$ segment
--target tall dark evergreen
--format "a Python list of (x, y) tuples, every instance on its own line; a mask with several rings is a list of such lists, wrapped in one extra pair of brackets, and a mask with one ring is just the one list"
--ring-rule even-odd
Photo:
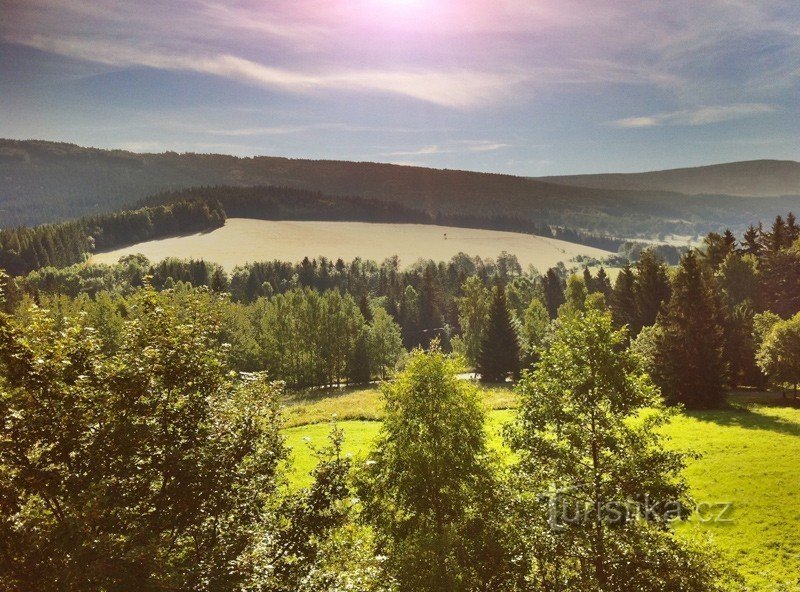
[(704, 258), (706, 262), (712, 270), (716, 271), (720, 266), (729, 253), (735, 251), (736, 239), (732, 232), (728, 228), (723, 235), (712, 231), (704, 239)]
[(800, 237), (800, 226), (798, 226), (796, 217), (792, 212), (788, 212), (786, 220), (786, 245), (789, 246), (793, 245), (796, 240)]
[(783, 219), (779, 214), (774, 221), (770, 232), (766, 236), (766, 240), (769, 250), (776, 252), (788, 246), (787, 241), (788, 235), (785, 221)]
[(492, 300), (490, 306), (488, 323), (484, 331), (478, 361), (478, 370), (483, 381), (497, 382), (505, 380), (509, 375), (517, 375), (520, 370), (520, 346), (517, 332), (512, 315), (507, 302), (504, 288), (498, 284), (492, 289)]
[(605, 298), (606, 302), (609, 302), (612, 294), (612, 287), (610, 279), (605, 269), (601, 266), (598, 271), (595, 279), (593, 285), (594, 290), (593, 291), (601, 293)]
[(359, 300), (359, 308), (362, 315), (367, 323), (371, 323), (373, 319), (373, 316), (368, 297), (368, 296), (365, 292)]
[(762, 250), (763, 245), (762, 242), (763, 234), (761, 224), (757, 227), (751, 224), (745, 232), (743, 236), (742, 245), (741, 249), (744, 253), (759, 256)]
[(691, 408), (711, 408), (720, 404), (724, 399), (728, 370), (725, 354), (721, 307), (712, 285), (713, 279), (705, 274), (695, 251), (690, 251), (683, 258), (674, 279), (672, 296), (661, 324), (662, 330), (657, 338), (654, 378), (661, 388), (666, 399), (673, 403), (681, 403)]
[(639, 316), (637, 326), (642, 327), (654, 325), (658, 314), (664, 305), (670, 298), (670, 285), (665, 264), (657, 258), (651, 250), (644, 250), (637, 265), (637, 270), (635, 292), (636, 308)]
[(800, 252), (793, 248), (775, 250), (770, 249), (764, 252), (759, 262), (760, 281), (759, 286), (759, 301), (760, 307), (772, 311), (786, 319), (800, 311)]
[(594, 285), (594, 279), (590, 271), (586, 265), (583, 270), (583, 276), (584, 284), (589, 294), (595, 292)]
[(558, 308), (566, 301), (565, 294), (565, 283), (555, 269), (550, 267), (542, 279), (543, 292), (546, 306), (551, 319), (555, 319), (558, 314)]
[(636, 278), (630, 265), (626, 264), (617, 277), (611, 296), (611, 308), (614, 325), (618, 328), (627, 325), (631, 336), (637, 335), (641, 329), (639, 322), (639, 316), (637, 311), (636, 292)]

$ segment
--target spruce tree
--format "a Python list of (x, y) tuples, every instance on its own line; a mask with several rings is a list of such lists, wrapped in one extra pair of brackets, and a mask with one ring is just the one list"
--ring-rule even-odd
[(588, 292), (591, 293), (595, 292), (594, 285), (594, 281), (591, 273), (587, 266), (584, 266), (583, 273), (583, 278), (585, 286)]
[(601, 266), (598, 271), (596, 279), (594, 281), (593, 291), (602, 293), (608, 303), (609, 302), (612, 294), (612, 288), (610, 280), (604, 268)]
[(743, 236), (742, 247), (742, 251), (747, 254), (758, 256), (760, 255), (762, 248), (762, 233), (760, 225), (757, 228), (751, 224), (745, 232)]
[(704, 275), (703, 270), (694, 251), (690, 251), (683, 257), (672, 286), (673, 293), (662, 322), (662, 328), (656, 348), (655, 378), (667, 400), (673, 403), (682, 403), (691, 408), (709, 408), (720, 405), (724, 398), (728, 367), (725, 358), (721, 307), (711, 285), (713, 279)]
[(366, 323), (371, 323), (373, 319), (373, 316), (367, 293), (363, 293), (359, 301), (359, 309), (361, 313), (364, 318)]
[(496, 285), (493, 289), (488, 322), (484, 331), (478, 361), (478, 371), (484, 381), (498, 382), (504, 380), (511, 374), (518, 375), (520, 368), (520, 346), (514, 320), (508, 307), (505, 291), (501, 285)]
[(637, 311), (636, 294), (636, 278), (630, 265), (626, 264), (620, 272), (616, 280), (611, 297), (611, 304), (612, 316), (615, 327), (619, 328), (626, 325), (628, 326), (629, 333), (632, 337), (636, 336), (641, 329), (639, 322), (639, 316)]
[(660, 261), (652, 250), (648, 249), (642, 252), (640, 259), (637, 265), (636, 288), (635, 292), (636, 306), (638, 314), (638, 326), (642, 327), (653, 325), (659, 312), (670, 297), (670, 286), (666, 266)]
[(704, 239), (704, 250), (703, 255), (705, 261), (713, 271), (717, 270), (728, 254), (734, 251), (736, 242), (735, 238), (730, 230), (726, 230), (724, 235), (714, 232), (710, 232)]
[(771, 230), (767, 235), (767, 240), (768, 246), (771, 251), (776, 252), (787, 246), (787, 233), (786, 224), (781, 215), (777, 215), (774, 221)]
[(791, 212), (788, 212), (786, 220), (786, 245), (789, 246), (793, 245), (796, 240), (800, 237), (800, 228), (797, 223), (795, 215)]
[(554, 268), (550, 268), (542, 279), (542, 283), (545, 301), (546, 306), (551, 319), (556, 319), (558, 312), (558, 308), (565, 302), (564, 283), (562, 279)]

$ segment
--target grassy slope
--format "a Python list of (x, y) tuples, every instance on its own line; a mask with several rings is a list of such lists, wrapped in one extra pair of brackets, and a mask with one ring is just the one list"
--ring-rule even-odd
[[(783, 580), (790, 591), (800, 585), (800, 428), (800, 409), (779, 406), (779, 401), (755, 402), (740, 395), (731, 398), (735, 405), (729, 410), (688, 413), (676, 419), (666, 430), (671, 446), (701, 453), (703, 457), (690, 463), (685, 473), (697, 502), (730, 502), (734, 503), (731, 524), (701, 524), (695, 521), (677, 526), (683, 536), (709, 536), (731, 559), (755, 590), (773, 590), (776, 581)], [(293, 480), (296, 485), (306, 484), (314, 462), (309, 446), (324, 446), (331, 426), (327, 423), (336, 413), (345, 432), (345, 451), (357, 457), (366, 453), (380, 431), (380, 396), (376, 389), (343, 391), (335, 396), (315, 395), (288, 399), (285, 410), (287, 443), (293, 450)], [(502, 448), (500, 429), (513, 415), (514, 396), (508, 388), (493, 388), (486, 391), (485, 400), (490, 412), (486, 430), (494, 447)]]
[(92, 262), (114, 264), (123, 256), (140, 253), (155, 262), (167, 257), (203, 259), (218, 263), (230, 271), (236, 266), (255, 260), (273, 260), (299, 262), (305, 257), (325, 256), (333, 260), (340, 257), (346, 261), (360, 257), (379, 261), (398, 255), (403, 266), (410, 265), (420, 258), (447, 261), (460, 252), (475, 256), (496, 258), (503, 250), (515, 254), (525, 270), (530, 264), (542, 271), (562, 261), (566, 263), (578, 255), (600, 259), (610, 252), (583, 245), (520, 233), (414, 224), (394, 224), (351, 222), (325, 222), (273, 221), (232, 218), (221, 228), (205, 233), (154, 240), (94, 255)]

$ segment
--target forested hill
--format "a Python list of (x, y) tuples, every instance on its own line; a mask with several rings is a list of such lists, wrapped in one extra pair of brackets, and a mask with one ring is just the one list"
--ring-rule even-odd
[(800, 209), (800, 197), (764, 200), (723, 196), (698, 198), (674, 193), (612, 190), (572, 187), (512, 176), (370, 163), (299, 160), (269, 157), (243, 158), (221, 155), (190, 154), (141, 154), (85, 148), (73, 145), (38, 141), (0, 140), (0, 227), (35, 224), (125, 208), (152, 193), (206, 185), (273, 185), (320, 192), (330, 195), (349, 195), (396, 203), (433, 214), (520, 217), (542, 223), (617, 235), (670, 233), (691, 234), (729, 226), (740, 231), (753, 219), (771, 219), (777, 213)]
[(544, 177), (539, 180), (572, 186), (642, 191), (670, 191), (693, 195), (710, 194), (724, 194), (740, 196), (771, 197), (790, 195), (800, 195), (800, 162), (772, 160), (756, 160), (707, 166), (627, 174), (602, 174)]

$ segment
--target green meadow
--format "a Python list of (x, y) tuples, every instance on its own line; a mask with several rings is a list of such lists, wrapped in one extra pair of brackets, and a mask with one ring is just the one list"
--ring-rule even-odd
[[(675, 526), (681, 536), (706, 538), (716, 545), (742, 573), (752, 590), (800, 590), (800, 409), (775, 395), (735, 393), (729, 397), (729, 407), (723, 410), (687, 412), (677, 417), (665, 430), (670, 446), (701, 454), (700, 458), (690, 461), (685, 473), (695, 500), (704, 510), (689, 521)], [(292, 485), (301, 486), (310, 482), (309, 474), (315, 463), (313, 448), (325, 447), (333, 418), (345, 434), (344, 451), (357, 459), (366, 454), (380, 431), (381, 399), (377, 388), (291, 396), (286, 400), (284, 409), (285, 437), (293, 458)], [(513, 417), (514, 395), (509, 388), (492, 387), (484, 389), (487, 410), (487, 432), (494, 447), (502, 451), (501, 427)], [(700, 515), (718, 520), (701, 521)], [(731, 508), (719, 516), (728, 503)]]

